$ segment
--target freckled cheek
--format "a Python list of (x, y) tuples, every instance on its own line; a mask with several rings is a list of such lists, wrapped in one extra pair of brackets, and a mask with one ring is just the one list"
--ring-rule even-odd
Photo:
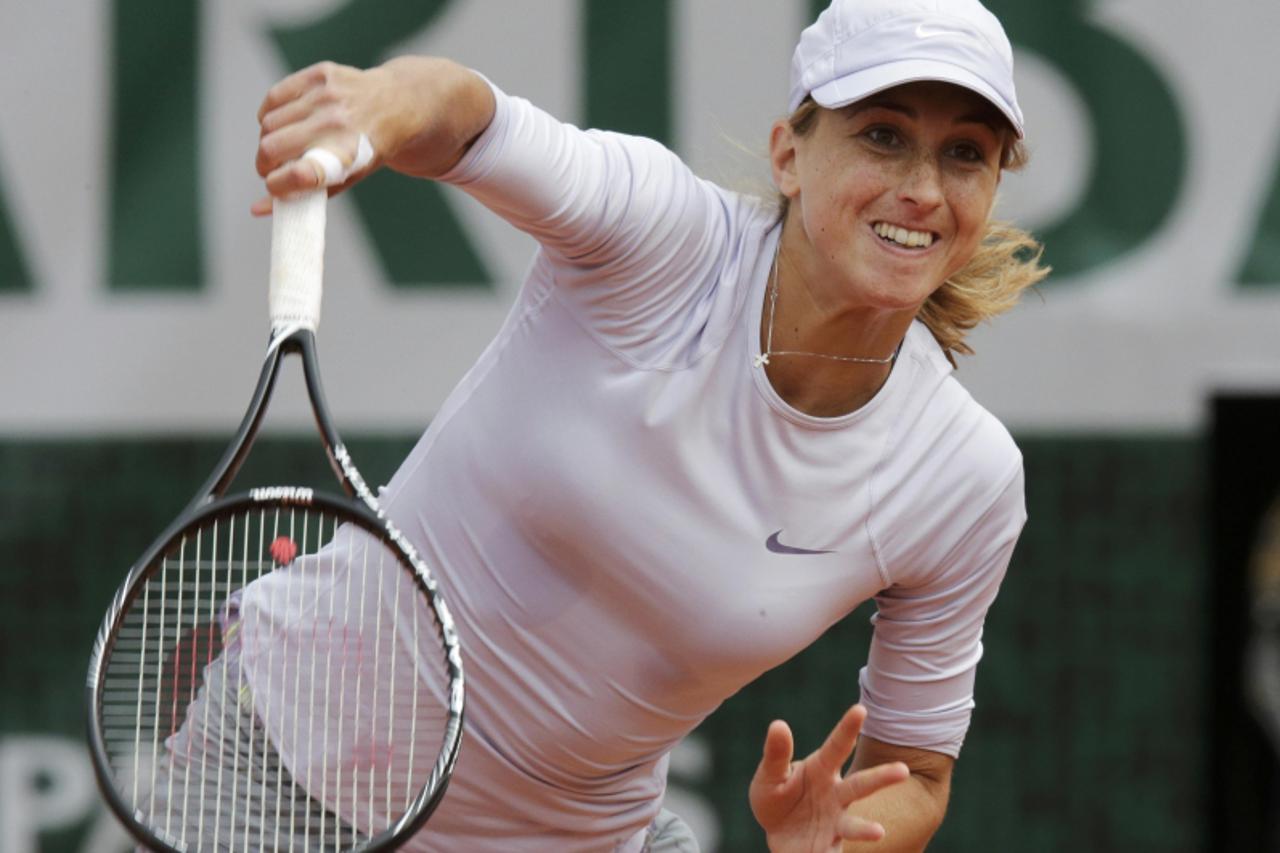
[(970, 194), (963, 198), (951, 198), (950, 203), (954, 225), (956, 230), (951, 247), (946, 256), (944, 279), (954, 275), (968, 263), (978, 248), (985, 233), (989, 214), (989, 201), (978, 195)]
[(962, 184), (952, 187), (948, 195), (948, 202), (956, 225), (958, 242), (965, 244), (972, 243), (975, 247), (982, 235), (989, 217), (994, 196), (994, 188), (983, 185)]
[(887, 192), (883, 174), (869, 170), (846, 170), (827, 174), (825, 180), (815, 183), (814, 194), (820, 198), (822, 207), (828, 213), (829, 225), (846, 231), (861, 219), (869, 206)]

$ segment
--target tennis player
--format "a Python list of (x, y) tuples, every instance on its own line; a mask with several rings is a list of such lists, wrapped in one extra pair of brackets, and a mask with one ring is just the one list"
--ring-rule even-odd
[[(569, 126), (467, 69), (440, 58), (400, 58), (366, 71), (324, 63), (293, 74), (270, 89), (261, 108), (257, 168), (271, 197), (317, 187), (323, 178), (302, 152), (323, 145), (352, 163), (363, 134), (376, 155), (347, 185), (382, 167), (459, 186), (540, 244), (508, 319), (383, 492), (383, 505), (435, 570), (458, 623), (468, 674), (468, 735), (447, 797), (414, 844), (420, 850), (512, 851), (697, 850), (687, 827), (661, 809), (669, 751), (731, 694), (806, 647), (863, 601), (874, 597), (879, 611), (857, 701), (814, 754), (795, 761), (789, 727), (772, 723), (748, 795), (772, 851), (921, 850), (944, 819), (953, 764), (970, 721), (983, 624), (1025, 519), (1021, 456), (1007, 432), (951, 375), (967, 333), (1044, 276), (1036, 244), (1025, 232), (989, 220), (1003, 169), (1021, 165), (1023, 120), (1014, 91), (1011, 47), (997, 19), (975, 0), (837, 0), (802, 34), (791, 65), (789, 116), (772, 125), (768, 151), (779, 200), (743, 197), (696, 177), (675, 154), (651, 140)], [(307, 751), (281, 751), (295, 778), (306, 778)], [(408, 738), (408, 721), (398, 719), (390, 738)]]

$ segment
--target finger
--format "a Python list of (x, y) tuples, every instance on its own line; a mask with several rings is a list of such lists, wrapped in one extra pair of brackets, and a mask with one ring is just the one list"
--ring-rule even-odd
[(866, 716), (866, 709), (861, 704), (856, 704), (847, 711), (836, 725), (816, 754), (823, 770), (838, 774), (853, 753), (861, 728)]
[(845, 841), (853, 841), (874, 842), (879, 841), (885, 836), (885, 828), (877, 822), (862, 818), (849, 814), (844, 814), (837, 825), (837, 831), (841, 839)]
[[(254, 201), (250, 207), (250, 214), (256, 217), (264, 217), (272, 214), (274, 207), (274, 197), (269, 194)], [(328, 187), (328, 194), (331, 198), (343, 192), (356, 183), (358, 179), (354, 178), (342, 184)]]
[(284, 126), (272, 132), (263, 134), (259, 139), (255, 163), (255, 167), (260, 175), (264, 177), (281, 166), (300, 157), (309, 148), (323, 146), (338, 153), (346, 148), (338, 142), (338, 138), (351, 131), (338, 125), (333, 115), (328, 112), (308, 114), (304, 119)]
[(906, 763), (899, 762), (891, 762), (851, 773), (842, 780), (837, 790), (837, 797), (842, 806), (846, 806), (855, 801), (869, 796), (884, 788), (903, 782), (911, 775)]
[(326, 178), (323, 167), (311, 159), (300, 159), (289, 162), (267, 175), (266, 184), (269, 193), (276, 198), (286, 197), (299, 193), (326, 187)]
[(307, 67), (287, 76), (270, 88), (260, 105), (257, 116), (259, 122), (272, 111), (300, 97), (308, 91), (324, 84), (338, 67), (332, 62), (321, 62)]
[(788, 724), (781, 720), (774, 720), (767, 730), (762, 758), (756, 773), (757, 780), (768, 784), (781, 784), (789, 778), (794, 746), (792, 734)]
[(286, 162), (266, 175), (266, 184), (269, 193), (276, 197), (285, 197), (297, 193), (327, 187), (331, 196), (342, 192), (369, 174), (371, 168), (375, 168), (373, 148), (367, 137), (361, 134), (355, 147), (355, 154), (344, 158), (337, 153), (344, 150), (332, 140), (313, 145), (302, 157)]
[(320, 89), (313, 88), (306, 91), (294, 99), (273, 108), (259, 118), (260, 135), (264, 136), (289, 125), (301, 121), (314, 112), (326, 101)]

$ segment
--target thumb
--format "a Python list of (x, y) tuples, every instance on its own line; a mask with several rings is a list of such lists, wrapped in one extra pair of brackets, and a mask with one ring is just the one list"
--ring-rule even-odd
[(770, 725), (767, 731), (762, 758), (756, 773), (757, 780), (769, 784), (781, 784), (789, 778), (793, 755), (794, 745), (791, 730), (785, 721), (775, 720)]

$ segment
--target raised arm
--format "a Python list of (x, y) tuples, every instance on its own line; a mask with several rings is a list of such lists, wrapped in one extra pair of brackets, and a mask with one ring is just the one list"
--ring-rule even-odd
[(458, 187), (541, 244), (549, 270), (545, 275), (573, 305), (572, 311), (603, 340), (644, 364), (668, 358), (670, 342), (688, 339), (685, 330), (708, 329), (715, 302), (706, 295), (716, 285), (723, 258), (732, 253), (730, 220), (745, 205), (738, 199), (697, 178), (676, 154), (654, 140), (607, 131), (583, 130), (550, 115), (524, 99), (502, 93), (479, 74), (440, 58), (404, 57), (366, 71), (324, 62), (287, 77), (269, 91), (259, 112), (261, 131), (256, 164), (270, 194), (253, 205), (255, 215), (270, 213), (271, 198), (323, 185), (319, 166), (297, 159), (312, 146), (325, 146), (347, 166), (357, 162), (361, 136), (369, 137), (373, 157), (333, 192), (339, 192), (383, 165), (410, 176), (438, 179)]
[[(361, 133), (367, 136), (373, 148), (373, 161), (343, 185), (330, 191), (338, 192), (383, 165), (410, 176), (435, 178), (452, 169), (493, 119), (495, 105), (492, 90), (480, 76), (451, 60), (432, 57), (400, 57), (367, 71), (325, 61), (290, 75), (271, 88), (259, 109), (260, 137), (255, 165), (271, 196), (281, 196), (323, 185), (323, 176), (314, 162), (298, 160), (304, 151), (317, 145), (329, 148), (348, 164), (355, 161)], [(269, 195), (255, 203), (252, 209), (259, 216), (270, 212)]]

